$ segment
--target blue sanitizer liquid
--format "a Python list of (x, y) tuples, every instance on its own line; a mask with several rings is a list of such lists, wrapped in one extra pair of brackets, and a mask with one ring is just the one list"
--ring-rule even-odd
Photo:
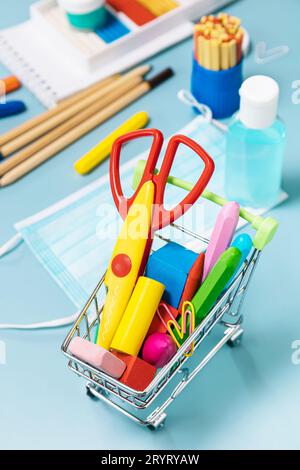
[(225, 191), (228, 198), (235, 201), (244, 206), (255, 207), (267, 207), (272, 205), (277, 202), (280, 194), (282, 169), (286, 138), (285, 127), (281, 120), (276, 119), (271, 127), (259, 130), (247, 128), (239, 119), (237, 114), (233, 119), (229, 127), (227, 136), (226, 153)]

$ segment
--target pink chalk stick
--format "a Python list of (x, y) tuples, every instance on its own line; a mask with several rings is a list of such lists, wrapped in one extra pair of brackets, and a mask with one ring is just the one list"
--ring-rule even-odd
[(203, 282), (221, 255), (230, 245), (238, 223), (240, 207), (236, 202), (229, 202), (220, 211), (212, 233), (208, 247), (205, 254), (204, 270), (202, 282)]
[(72, 355), (95, 368), (100, 370), (104, 372), (112, 377), (117, 379), (121, 377), (124, 372), (126, 368), (126, 364), (110, 352), (99, 346), (84, 339), (80, 337), (74, 337), (71, 342), (69, 346), (69, 350)]

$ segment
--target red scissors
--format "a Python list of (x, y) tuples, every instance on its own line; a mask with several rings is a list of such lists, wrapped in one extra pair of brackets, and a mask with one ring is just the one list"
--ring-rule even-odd
[[(145, 182), (151, 181), (155, 184), (154, 208), (156, 212), (159, 211), (159, 218), (154, 211), (152, 228), (153, 232), (163, 228), (172, 223), (186, 212), (196, 201), (200, 196), (207, 185), (214, 171), (215, 166), (213, 160), (201, 146), (191, 139), (183, 135), (174, 135), (169, 141), (166, 151), (159, 173), (155, 173), (156, 166), (158, 161), (164, 140), (163, 134), (158, 129), (144, 129), (128, 133), (118, 138), (115, 142), (112, 149), (110, 161), (110, 183), (113, 197), (119, 212), (124, 220), (137, 195)], [(166, 210), (163, 203), (165, 190), (169, 174), (176, 155), (177, 150), (180, 144), (184, 144), (195, 152), (202, 160), (205, 166), (202, 173), (191, 191), (177, 206), (170, 210)], [(124, 197), (120, 179), (120, 158), (122, 146), (129, 142), (143, 137), (152, 137), (153, 140), (143, 175), (139, 184), (134, 194), (128, 199)]]
[[(102, 347), (109, 348), (114, 334), (125, 310), (139, 275), (143, 274), (150, 253), (154, 232), (172, 223), (186, 212), (198, 199), (208, 183), (214, 171), (214, 162), (198, 143), (183, 135), (176, 135), (169, 140), (164, 158), (159, 172), (156, 174), (155, 170), (164, 140), (162, 133), (156, 129), (147, 129), (131, 132), (118, 138), (113, 144), (110, 161), (110, 181), (113, 198), (124, 223), (118, 238), (105, 278), (104, 282), (108, 290), (100, 325), (97, 343)], [(186, 146), (195, 152), (204, 162), (204, 168), (192, 191), (178, 204), (172, 210), (166, 210), (164, 206), (164, 195), (168, 177), (180, 143)], [(128, 199), (124, 197), (120, 179), (120, 158), (122, 146), (129, 142), (143, 137), (152, 137), (153, 139), (146, 165), (140, 182), (134, 194)], [(141, 226), (141, 232), (136, 236), (132, 232), (131, 227)], [(139, 215), (137, 209), (139, 205), (143, 210), (140, 219), (140, 224), (135, 224)]]

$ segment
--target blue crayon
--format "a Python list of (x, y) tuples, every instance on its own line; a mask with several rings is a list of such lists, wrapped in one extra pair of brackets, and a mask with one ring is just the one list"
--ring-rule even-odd
[(0, 118), (2, 118), (18, 114), (23, 112), (27, 109), (26, 108), (25, 104), (21, 101), (8, 101), (8, 102), (1, 104), (0, 105)]

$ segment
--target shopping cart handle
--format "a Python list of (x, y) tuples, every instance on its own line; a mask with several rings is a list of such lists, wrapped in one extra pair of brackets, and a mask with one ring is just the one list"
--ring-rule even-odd
[[(241, 207), (240, 210), (240, 217), (252, 224), (252, 227), (256, 230), (256, 234), (253, 240), (253, 246), (258, 250), (263, 250), (267, 244), (271, 242), (277, 231), (279, 224), (277, 220), (271, 217), (264, 218), (256, 215)], [(202, 197), (221, 206), (223, 206), (229, 202), (226, 198), (220, 196), (206, 189), (205, 189), (200, 197)], [(146, 162), (145, 160), (139, 160), (136, 166), (132, 183), (133, 189), (137, 188), (143, 174)], [(170, 175), (167, 180), (168, 183), (188, 191), (192, 190), (194, 186), (192, 183)], [(157, 168), (155, 171), (158, 172)]]

